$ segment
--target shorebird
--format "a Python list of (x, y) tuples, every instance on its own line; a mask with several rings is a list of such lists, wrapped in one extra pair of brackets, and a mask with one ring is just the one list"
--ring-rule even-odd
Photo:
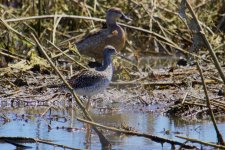
[(98, 63), (102, 62), (103, 57), (103, 51), (104, 47), (108, 45), (112, 45), (117, 51), (121, 51), (124, 47), (125, 46), (126, 36), (125, 32), (120, 25), (117, 24), (117, 20), (121, 19), (129, 21), (131, 21), (131, 19), (126, 16), (119, 8), (112, 8), (107, 11), (106, 16), (106, 20), (107, 28), (105, 29), (101, 29), (95, 32), (93, 32), (88, 35), (79, 41), (75, 44), (79, 52), (84, 55), (94, 58)]
[[(90, 97), (94, 95), (102, 92), (108, 87), (113, 75), (113, 68), (112, 59), (112, 55), (116, 55), (117, 53), (116, 49), (112, 46), (109, 45), (105, 47), (103, 51), (103, 58), (102, 65), (99, 67), (94, 68), (96, 69), (87, 70), (83, 70), (79, 72), (75, 75), (73, 76), (69, 79), (67, 81), (74, 90), (76, 94), (83, 96), (87, 96), (88, 98), (87, 108), (89, 107), (90, 99)], [(49, 87), (59, 87), (60, 89), (64, 89), (67, 87), (63, 84), (58, 85), (48, 86)]]

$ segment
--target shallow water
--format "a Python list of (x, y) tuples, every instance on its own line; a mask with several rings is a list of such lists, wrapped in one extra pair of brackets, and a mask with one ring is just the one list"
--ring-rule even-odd
[[(86, 130), (82, 123), (71, 118), (67, 120), (64, 117), (68, 118), (72, 114), (69, 112), (56, 110), (48, 111), (44, 116), (40, 116), (47, 108), (36, 110), (33, 108), (26, 109), (22, 108), (15, 111), (16, 112), (4, 113), (12, 120), (9, 122), (4, 122), (2, 118), (0, 121), (0, 136), (18, 136), (38, 138), (51, 140), (55, 143), (77, 148), (84, 149), (86, 148), (95, 150), (96, 149), (101, 149), (101, 145), (99, 142), (98, 136), (93, 132), (91, 136), (91, 144), (86, 143)], [(175, 137), (175, 132), (181, 132), (183, 136), (187, 136), (191, 138), (195, 138), (206, 141), (216, 142), (216, 135), (211, 122), (206, 122), (190, 123), (183, 121), (178, 118), (169, 118), (160, 114), (155, 114), (148, 112), (143, 113), (141, 112), (119, 112), (100, 114), (93, 114), (94, 119), (101, 124), (112, 126), (120, 126), (123, 122), (140, 132), (143, 132), (185, 142)], [(162, 149), (162, 145), (145, 138), (133, 136), (118, 135), (112, 132), (107, 132), (106, 136), (112, 144), (112, 148), (117, 150), (122, 149)], [(52, 146), (44, 144), (33, 144), (29, 143), (22, 145), (30, 146), (35, 150), (64, 149), (59, 147), (55, 148)], [(10, 144), (4, 143), (0, 143), (1, 149), (6, 150), (16, 149), (16, 147)], [(222, 134), (225, 135), (225, 123), (218, 123), (218, 126)], [(172, 148), (169, 144), (164, 144), (163, 147), (164, 150)], [(66, 127), (74, 127), (75, 131), (66, 130)], [(163, 129), (170, 130), (170, 134), (164, 134)], [(48, 123), (52, 127), (52, 131), (48, 129)], [(57, 129), (58, 126), (61, 129)]]
[[(97, 135), (93, 131), (91, 135), (91, 142), (86, 141), (87, 131), (84, 124), (75, 119), (75, 113), (66, 108), (56, 109), (49, 109), (47, 107), (4, 108), (9, 106), (8, 104), (0, 103), (0, 115), (5, 115), (11, 120), (5, 123), (4, 118), (0, 117), (0, 136), (25, 137), (37, 138), (50, 140), (54, 143), (63, 145), (75, 148), (97, 150), (102, 148)], [(104, 112), (94, 111), (92, 115), (95, 121), (104, 125), (119, 127), (123, 123), (133, 128), (137, 131), (159, 136), (164, 138), (173, 139), (182, 142), (186, 141), (175, 137), (175, 133), (179, 132), (179, 135), (186, 136), (190, 138), (194, 138), (208, 142), (216, 142), (216, 134), (212, 122), (207, 121), (197, 122), (190, 122), (184, 121), (179, 118), (170, 118), (158, 113), (152, 113), (152, 110), (162, 109), (160, 105), (152, 105), (148, 107), (138, 106), (140, 105), (125, 106), (120, 103), (113, 104), (117, 111), (105, 113)], [(112, 149), (117, 150), (125, 150), (129, 149), (131, 150), (135, 149), (142, 150), (151, 149), (156, 150), (160, 149), (167, 150), (171, 149), (171, 144), (164, 144), (163, 146), (159, 143), (154, 142), (146, 138), (134, 136), (119, 135), (113, 132), (106, 132), (104, 135), (108, 138), (112, 145)], [(176, 65), (177, 58), (170, 59), (172, 58), (163, 57), (159, 62), (153, 61), (151, 57), (146, 57), (138, 62), (139, 66), (148, 68), (148, 66), (144, 66), (144, 64), (150, 64), (150, 67), (159, 68)], [(33, 147), (29, 149), (44, 150), (63, 150), (63, 148), (53, 146), (39, 143), (20, 143), (23, 145)], [(17, 147), (7, 143), (0, 142), (0, 150), (13, 150)], [(220, 122), (218, 124), (219, 129), (223, 136), (225, 136), (225, 119), (220, 118)], [(202, 149), (213, 149), (209, 147), (205, 147)], [(194, 144), (199, 148), (202, 147), (198, 144)], [(167, 135), (165, 130), (171, 131)], [(73, 127), (73, 130), (69, 130), (68, 127)], [(114, 97), (118, 96), (113, 91)], [(53, 129), (48, 129), (49, 125)], [(110, 98), (113, 98), (111, 94)]]

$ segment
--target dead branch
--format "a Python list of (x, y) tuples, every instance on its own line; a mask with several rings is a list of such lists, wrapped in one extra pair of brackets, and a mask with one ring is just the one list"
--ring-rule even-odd
[[(13, 22), (24, 21), (28, 20), (39, 19), (54, 19), (56, 17), (61, 18), (65, 18), (82, 19), (92, 20), (96, 21), (105, 22), (105, 19), (101, 19), (93, 17), (80, 16), (70, 15), (43, 15), (41, 16), (37, 16), (25, 17), (13, 19), (9, 19), (3, 20), (6, 22), (4, 23)], [(182, 52), (198, 58), (201, 59), (200, 57), (185, 50), (180, 47), (175, 43), (169, 39), (164, 37), (161, 35), (152, 31), (147, 30), (142, 28), (137, 27), (128, 25), (122, 23), (118, 23), (121, 25), (128, 28), (136, 30), (150, 34), (156, 37), (165, 41), (167, 45), (168, 45)], [(205, 61), (207, 61), (206, 59)]]
[(113, 127), (105, 126), (97, 123), (82, 119), (77, 117), (77, 120), (82, 122), (87, 123), (93, 126), (101, 127), (101, 128), (115, 132), (117, 132), (129, 135), (144, 137), (150, 139), (155, 142), (160, 143), (169, 143), (173, 145), (179, 145), (184, 148), (195, 148), (195, 146), (184, 144), (184, 143), (169, 139), (168, 139), (161, 137), (149, 134), (136, 132), (137, 131), (132, 131), (121, 129), (120, 129)]
[[(46, 58), (54, 70), (56, 71), (60, 78), (66, 86), (69, 91), (70, 91), (74, 98), (76, 102), (83, 112), (85, 116), (88, 120), (93, 121), (92, 117), (90, 115), (86, 109), (85, 108), (83, 104), (77, 96), (73, 89), (64, 78), (63, 76), (55, 66), (54, 64), (49, 57), (45, 51), (42, 46), (37, 39), (33, 33), (32, 35), (35, 41)], [(101, 143), (103, 147), (111, 147), (111, 144), (110, 143), (100, 131), (95, 127), (93, 127), (93, 128), (98, 135)]]
[[(123, 81), (119, 82), (112, 82), (111, 85), (141, 85), (156, 86), (168, 86), (166, 85), (170, 86), (183, 85), (185, 85), (185, 83), (181, 81), (167, 81), (163, 82), (165, 81), (159, 82), (135, 82), (131, 81), (125, 82), (126, 81)], [(217, 83), (213, 80), (206, 80), (206, 83), (209, 84), (215, 84)], [(192, 81), (192, 84), (201, 84), (201, 81)]]
[(217, 134), (218, 143), (221, 143), (219, 144), (225, 145), (222, 135), (219, 130), (217, 126), (213, 111), (212, 110), (209, 98), (207, 89), (206, 84), (204, 80), (204, 78), (201, 67), (199, 65), (198, 61), (195, 63), (197, 64), (197, 68), (199, 71), (201, 77), (203, 88), (205, 93), (206, 103), (207, 101), (207, 106), (209, 110), (211, 119), (212, 119), (213, 124)]
[(12, 141), (18, 143), (36, 143), (36, 142), (50, 145), (64, 148), (74, 150), (80, 150), (80, 149), (69, 147), (65, 145), (59, 144), (54, 143), (48, 140), (41, 139), (37, 138), (21, 137), (8, 137), (0, 136), (0, 141), (3, 142), (8, 141)]
[(184, 139), (193, 143), (199, 143), (204, 145), (211, 146), (216, 148), (225, 149), (225, 146), (221, 145), (219, 145), (207, 142), (196, 139), (188, 138), (183, 136), (177, 135), (176, 137)]
[(198, 20), (197, 16), (196, 16), (194, 11), (193, 11), (192, 7), (189, 3), (188, 0), (185, 0), (187, 5), (186, 5), (190, 12), (193, 18), (193, 20), (197, 26), (198, 30), (197, 32), (199, 32), (209, 52), (213, 60), (214, 64), (218, 71), (222, 79), (224, 84), (225, 84), (225, 76), (220, 64), (217, 57), (214, 52), (213, 49), (206, 36), (203, 29), (202, 28)]

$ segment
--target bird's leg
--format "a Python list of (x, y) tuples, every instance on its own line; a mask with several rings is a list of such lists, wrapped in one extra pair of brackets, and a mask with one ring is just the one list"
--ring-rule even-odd
[(86, 150), (87, 148), (88, 150), (91, 142), (91, 125), (90, 124), (86, 124), (86, 127), (87, 131), (85, 137), (86, 147), (85, 145)]
[(86, 109), (88, 112), (90, 108), (91, 98), (89, 97), (87, 97), (88, 100), (86, 104)]
[[(86, 148), (88, 149), (89, 148), (89, 144), (91, 140), (91, 125), (90, 124), (86, 124), (86, 128), (87, 130), (85, 138), (86, 140)], [(89, 97), (87, 97), (88, 100), (86, 104), (86, 109), (88, 112), (90, 108), (91, 98)]]

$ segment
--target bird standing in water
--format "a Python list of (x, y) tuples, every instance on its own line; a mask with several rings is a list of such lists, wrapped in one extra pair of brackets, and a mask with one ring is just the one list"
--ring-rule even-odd
[(91, 33), (75, 44), (79, 52), (84, 55), (94, 58), (98, 63), (102, 62), (103, 58), (104, 58), (103, 51), (104, 47), (108, 45), (112, 45), (117, 51), (121, 51), (124, 47), (125, 46), (126, 36), (125, 32), (120, 25), (117, 24), (117, 20), (121, 19), (129, 21), (131, 21), (131, 19), (126, 16), (119, 8), (112, 8), (107, 11), (106, 18), (107, 29), (102, 29), (96, 32), (92, 33)]
[[(76, 94), (86, 96), (88, 97), (88, 101), (87, 105), (88, 105), (90, 101), (90, 97), (94, 95), (102, 92), (108, 87), (113, 75), (113, 68), (112, 59), (112, 55), (116, 55), (117, 53), (116, 49), (112, 46), (109, 45), (105, 47), (103, 51), (103, 58), (102, 65), (98, 67), (95, 68), (95, 70), (83, 70), (78, 73), (70, 78), (68, 81), (68, 82), (70, 85), (74, 90)], [(55, 85), (51, 86), (48, 87), (61, 87), (59, 88), (64, 89), (67, 87), (63, 84), (59, 85)], [(88, 108), (90, 106), (88, 106), (87, 107)]]

